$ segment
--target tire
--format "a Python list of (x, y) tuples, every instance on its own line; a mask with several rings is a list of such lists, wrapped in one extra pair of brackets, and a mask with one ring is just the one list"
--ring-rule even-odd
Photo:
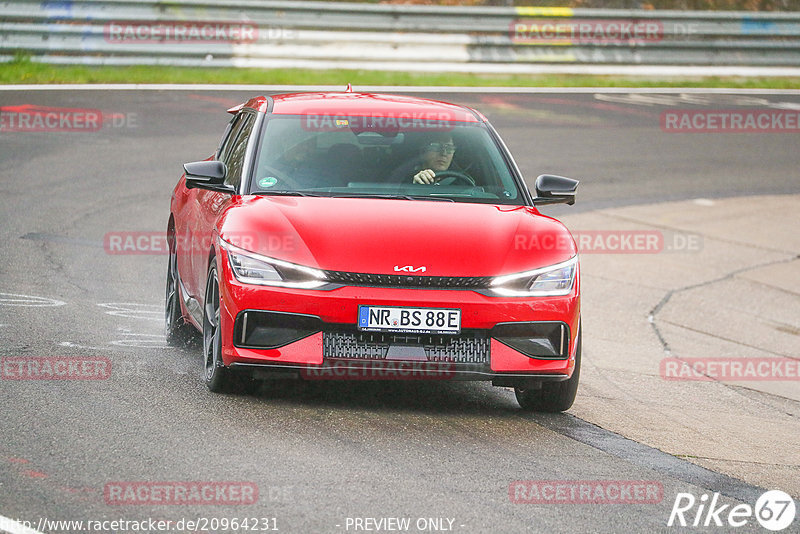
[(222, 349), (220, 324), (220, 305), (219, 286), (216, 263), (216, 259), (212, 258), (208, 273), (203, 310), (203, 344), (204, 380), (207, 387), (213, 393), (253, 393), (261, 385), (248, 374), (244, 373), (237, 373), (224, 366), (221, 355)]
[(540, 389), (533, 389), (515, 388), (515, 396), (520, 406), (524, 411), (535, 412), (563, 412), (572, 406), (576, 396), (580, 374), (582, 338), (582, 332), (579, 332), (577, 342), (575, 368), (571, 377), (567, 380), (559, 382), (543, 382)]
[(177, 260), (174, 251), (170, 251), (169, 258), (166, 285), (165, 312), (165, 331), (166, 343), (170, 346), (183, 347), (193, 341), (196, 335), (196, 331), (192, 325), (186, 323), (182, 315), (181, 306), (181, 298), (177, 272)]
[(216, 259), (213, 258), (208, 272), (203, 311), (203, 345), (204, 377), (205, 383), (209, 390), (216, 393), (229, 392), (234, 389), (234, 380), (231, 371), (223, 365), (222, 357), (221, 330), (219, 326), (220, 314), (220, 302), (218, 278), (217, 274)]

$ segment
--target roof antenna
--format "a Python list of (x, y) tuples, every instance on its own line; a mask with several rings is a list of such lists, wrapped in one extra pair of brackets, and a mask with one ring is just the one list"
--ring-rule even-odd
[(353, 89), (351, 83), (348, 83), (345, 90), (346, 93), (352, 93), (353, 91)]

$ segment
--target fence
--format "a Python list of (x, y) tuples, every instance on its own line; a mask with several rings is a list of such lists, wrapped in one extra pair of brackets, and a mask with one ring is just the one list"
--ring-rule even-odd
[(800, 66), (800, 13), (698, 12), (554, 8), (458, 7), (291, 1), (224, 0), (91, 0), (79, 1), (0, 1), (0, 56), (6, 60), (18, 53), (30, 54), (37, 61), (53, 63), (104, 64), (146, 64), (208, 66), (342, 68), (429, 71), (524, 72), (545, 64), (642, 65)]

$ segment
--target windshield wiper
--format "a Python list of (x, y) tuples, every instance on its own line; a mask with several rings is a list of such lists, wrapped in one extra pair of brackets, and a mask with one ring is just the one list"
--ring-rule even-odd
[(283, 191), (279, 190), (277, 191), (257, 191), (251, 194), (257, 194), (273, 196), (292, 196), (315, 197), (328, 196), (315, 193), (311, 193), (299, 191)]
[(390, 199), (415, 200), (425, 200), (454, 202), (453, 199), (441, 196), (410, 195), (383, 193), (319, 193), (300, 191), (290, 191), (286, 190), (266, 191), (255, 191), (251, 194), (256, 194), (268, 196), (291, 196), (314, 197), (345, 198), (367, 198)]
[(445, 202), (455, 202), (455, 200), (446, 196), (433, 195), (431, 196), (414, 196), (410, 198), (412, 198), (422, 200), (447, 201)]

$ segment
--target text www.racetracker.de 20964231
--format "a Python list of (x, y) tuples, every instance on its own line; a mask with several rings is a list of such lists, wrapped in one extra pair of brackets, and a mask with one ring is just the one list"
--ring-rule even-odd
[(12, 519), (0, 517), (0, 532), (18, 532), (20, 526), (26, 529), (33, 529), (38, 532), (57, 533), (61, 532), (68, 533), (92, 532), (105, 533), (133, 532), (140, 533), (175, 532), (279, 532), (279, 523), (276, 517), (255, 517), (199, 517), (170, 520), (151, 518), (136, 520), (125, 519), (81, 520), (57, 520), (44, 517), (33, 520)]

